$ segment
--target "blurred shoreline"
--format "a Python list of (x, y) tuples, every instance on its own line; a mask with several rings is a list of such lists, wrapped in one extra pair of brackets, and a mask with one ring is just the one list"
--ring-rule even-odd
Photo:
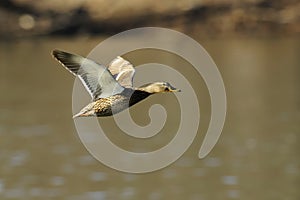
[(266, 36), (270, 35), (289, 36), (300, 36), (300, 2), (295, 0), (249, 0), (241, 2), (233, 0), (220, 0), (210, 1), (206, 0), (182, 1), (173, 1), (169, 0), (159, 3), (148, 0), (142, 1), (134, 0), (129, 3), (122, 1), (116, 1), (112, 2), (99, 0), (67, 0), (63, 1), (55, 0), (42, 0), (38, 1), (30, 0), (6, 0), (0, 2), (0, 40), (23, 38), (30, 38), (38, 36), (75, 36), (86, 35), (91, 36), (103, 34), (112, 34), (129, 29), (145, 26), (156, 26), (175, 29), (182, 32), (195, 33), (199, 36), (208, 37), (233, 36)]

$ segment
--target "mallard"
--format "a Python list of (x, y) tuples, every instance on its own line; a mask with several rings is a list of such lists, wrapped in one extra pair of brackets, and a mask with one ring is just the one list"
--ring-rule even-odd
[(53, 50), (52, 54), (54, 58), (64, 66), (67, 70), (80, 79), (92, 98), (92, 102), (86, 106), (78, 113), (73, 116), (73, 118), (82, 117), (88, 117), (93, 116), (97, 117), (110, 116), (120, 112), (153, 94), (168, 92), (177, 92), (181, 91), (172, 86), (167, 82), (156, 82), (147, 84), (137, 88), (133, 88), (133, 79), (135, 72), (133, 65), (130, 62), (119, 56), (112, 61), (106, 68), (103, 64), (99, 64), (90, 59), (74, 54), (58, 50)]

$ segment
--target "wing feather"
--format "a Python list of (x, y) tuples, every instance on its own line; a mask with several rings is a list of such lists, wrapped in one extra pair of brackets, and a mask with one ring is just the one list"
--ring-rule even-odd
[(135, 72), (135, 70), (133, 66), (130, 62), (119, 56), (116, 58), (109, 64), (108, 69), (116, 80), (120, 83), (119, 84), (123, 86), (124, 87), (128, 87), (132, 88), (133, 84), (133, 80)]
[(91, 96), (93, 100), (100, 98), (104, 98), (112, 95), (121, 93), (124, 89), (114, 78), (110, 72), (108, 71), (106, 67), (95, 62), (91, 60), (78, 55), (73, 54), (58, 50), (54, 50), (52, 53), (55, 58), (69, 71), (74, 75), (79, 77), (79, 78)]

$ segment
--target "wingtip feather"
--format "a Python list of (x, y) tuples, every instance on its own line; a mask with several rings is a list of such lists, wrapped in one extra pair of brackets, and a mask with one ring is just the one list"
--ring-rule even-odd
[(65, 51), (56, 49), (55, 49), (53, 50), (52, 51), (52, 55), (54, 58), (56, 60), (61, 64), (69, 71), (76, 76), (79, 69), (82, 63), (83, 57), (75, 54), (69, 53)]

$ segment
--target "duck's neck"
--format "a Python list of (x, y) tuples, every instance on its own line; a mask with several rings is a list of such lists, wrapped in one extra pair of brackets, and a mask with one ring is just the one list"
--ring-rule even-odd
[(131, 106), (146, 98), (152, 94), (143, 90), (137, 89), (135, 90), (133, 91), (135, 92), (133, 92), (129, 101), (129, 105)]

